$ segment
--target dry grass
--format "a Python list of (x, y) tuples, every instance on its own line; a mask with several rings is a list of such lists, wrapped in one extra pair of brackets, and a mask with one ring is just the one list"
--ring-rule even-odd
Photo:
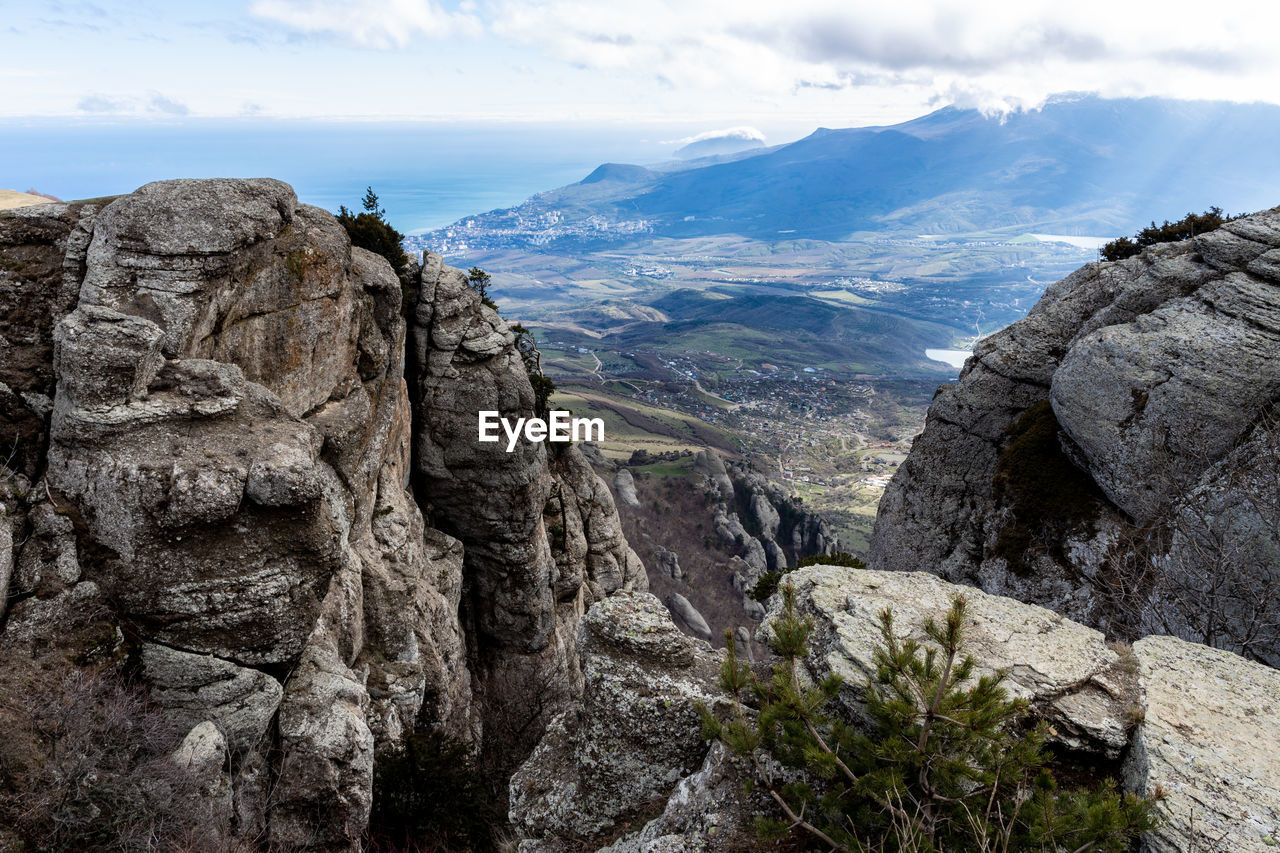
[(7, 189), (0, 189), (0, 210), (17, 208), (51, 203), (51, 199), (46, 197)]

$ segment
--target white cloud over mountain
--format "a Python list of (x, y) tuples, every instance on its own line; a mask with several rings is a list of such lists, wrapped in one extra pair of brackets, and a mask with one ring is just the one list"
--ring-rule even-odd
[(623, 5), (576, 0), (499, 0), (488, 23), (496, 35), (536, 46), (568, 62), (592, 68), (647, 74), (670, 85), (752, 88), (773, 94), (804, 88), (834, 90), (871, 86), (896, 86), (930, 91), (940, 98), (960, 97), (985, 106), (1038, 102), (1051, 92), (1082, 88), (1105, 93), (1276, 99), (1280, 95), (1278, 55), (1272, 44), (1280, 15), (1274, 3), (1249, 1), (1221, 5), (1164, 3), (1157, 9), (1149, 3), (1083, 0), (1071, 4), (1030, 0), (1015, 4), (944, 0), (892, 4), (822, 0), (796, 0), (786, 3), (741, 0), (730, 5), (706, 0), (637, 0)]
[[(815, 124), (892, 123), (946, 102), (997, 111), (1040, 104), (1051, 92), (1090, 91), (1112, 96), (1159, 96), (1280, 102), (1280, 53), (1272, 44), (1280, 25), (1280, 5), (1271, 0), (1240, 0), (1216, 4), (1139, 0), (1020, 0), (1016, 3), (976, 3), (971, 0), (902, 0), (893, 4), (851, 0), (362, 0), (213, 0), (198, 4), (139, 4), (125, 0), (95, 0), (93, 7), (43, 0), (7, 0), (0, 41), (8, 69), (47, 69), (40, 47), (57, 43), (66, 62), (54, 72), (23, 80), (0, 97), (0, 114), (177, 114), (148, 95), (161, 86), (172, 103), (189, 106), (191, 115), (239, 115), (246, 103), (259, 105), (263, 115), (371, 117), (432, 115), (453, 118), (677, 120), (723, 124), (749, 123), (775, 132), (774, 123)], [(126, 47), (130, 62), (118, 62), (120, 46)]]
[(686, 145), (713, 140), (735, 140), (765, 142), (766, 138), (764, 134), (756, 128), (744, 126), (727, 128), (707, 131), (679, 139), (665, 142), (662, 144)]

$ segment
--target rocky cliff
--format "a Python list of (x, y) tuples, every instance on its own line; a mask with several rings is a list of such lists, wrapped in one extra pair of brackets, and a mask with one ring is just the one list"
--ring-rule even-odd
[(1026, 318), (980, 342), (956, 384), (940, 389), (929, 410), (927, 423), (880, 505), (870, 558), (871, 568), (927, 571), (1048, 607), (1127, 639), (1162, 632), (1235, 651), (1280, 666), (1280, 437), (1273, 410), (1280, 395), (1280, 208), (1244, 218), (1182, 243), (1157, 245), (1126, 261), (1090, 264), (1049, 288)]
[(609, 491), (575, 450), (522, 442), (513, 453), (475, 442), (477, 410), (530, 415), (534, 396), (507, 325), (467, 287), (462, 274), (429, 255), (402, 281), (382, 258), (354, 247), (330, 213), (298, 202), (289, 186), (271, 179), (156, 182), (115, 200), (30, 207), (0, 214), (0, 445), (5, 451), (0, 539), (0, 650), (11, 663), (107, 646), (138, 671), (169, 717), (193, 728), (193, 744), (221, 743), (228, 806), (214, 818), (214, 831), (286, 849), (355, 849), (368, 818), (376, 756), (414, 730), (435, 730), (478, 745), (501, 714), (490, 686), (564, 682), (571, 696), (581, 679), (575, 646), (578, 618), (591, 603), (617, 590), (646, 588), (644, 569), (624, 539)]

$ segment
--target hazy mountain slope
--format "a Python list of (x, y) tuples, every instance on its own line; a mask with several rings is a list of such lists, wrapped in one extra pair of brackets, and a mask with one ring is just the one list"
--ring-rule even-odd
[[(1258, 105), (1088, 98), (1050, 104), (1040, 111), (1014, 114), (1002, 120), (950, 107), (897, 127), (818, 131), (795, 143), (758, 157), (667, 175), (618, 205), (664, 221), (663, 232), (676, 235), (734, 232), (762, 236), (789, 228), (813, 237), (838, 238), (854, 231), (881, 228), (894, 221), (929, 231), (968, 230), (1016, 224), (1057, 222), (1102, 233), (1130, 230), (1153, 210), (1175, 212), (1219, 203), (1231, 209), (1259, 209), (1271, 196), (1262, 188), (1280, 181), (1280, 150), (1266, 141), (1280, 139), (1280, 108)], [(955, 198), (975, 194), (979, 197), (961, 216), (948, 209)]]
[[(593, 216), (613, 221), (644, 221), (647, 234), (670, 237), (740, 234), (766, 240), (790, 233), (834, 241), (859, 231), (910, 230), (929, 233), (956, 233), (1017, 226), (1032, 230), (1109, 235), (1131, 231), (1161, 211), (1170, 216), (1216, 204), (1236, 213), (1268, 206), (1280, 182), (1280, 107), (1257, 104), (1084, 97), (1053, 101), (1040, 110), (995, 117), (952, 107), (891, 127), (821, 129), (799, 141), (728, 161), (665, 172), (608, 164), (579, 184), (542, 194), (518, 208), (488, 214), (495, 226), (519, 210), (526, 219), (541, 207), (554, 207), (564, 214), (555, 224), (560, 230)], [(586, 238), (607, 240), (633, 233), (592, 230)]]

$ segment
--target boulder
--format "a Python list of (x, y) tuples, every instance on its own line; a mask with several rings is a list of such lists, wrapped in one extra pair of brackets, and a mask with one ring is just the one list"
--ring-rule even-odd
[(1280, 710), (1280, 672), (1228, 652), (1168, 637), (1150, 636), (1133, 644), (1142, 696), (1142, 716), (1122, 771), (1126, 788), (1148, 795), (1161, 790), (1165, 796), (1157, 805), (1163, 824), (1145, 837), (1145, 849), (1157, 853), (1173, 853), (1193, 849), (1240, 851), (1244, 853), (1274, 851), (1280, 840), (1280, 738), (1274, 722)]
[(658, 598), (642, 593), (620, 593), (595, 604), (580, 622), (578, 647), (584, 671), (584, 691), (580, 702), (556, 719), (529, 760), (513, 776), (510, 787), (512, 824), (526, 841), (521, 850), (554, 850), (558, 844), (596, 839), (603, 845), (628, 820), (654, 801), (667, 798), (679, 780), (700, 768), (708, 752), (695, 707), (699, 703), (713, 706), (723, 698), (716, 687), (720, 658), (707, 644), (681, 634)]
[(169, 805), (183, 808), (193, 836), (189, 842), (215, 849), (227, 845), (231, 837), (233, 809), (232, 785), (226, 770), (228, 754), (227, 744), (219, 728), (211, 722), (202, 722), (191, 729), (177, 749), (168, 758), (184, 778), (180, 798)]
[[(786, 582), (794, 586), (798, 613), (812, 617), (815, 625), (806, 665), (816, 680), (832, 674), (842, 677), (841, 701), (852, 715), (866, 717), (862, 707), (865, 683), (876, 675), (872, 652), (881, 641), (879, 613), (887, 608), (893, 612), (896, 631), (923, 639), (922, 622), (929, 617), (942, 618), (958, 593), (966, 596), (966, 647), (977, 663), (976, 675), (1002, 670), (1007, 673), (1006, 690), (1011, 697), (1027, 700), (1036, 715), (1050, 724), (1050, 740), (1068, 748), (1117, 759), (1128, 744), (1137, 697), (1131, 662), (1108, 645), (1103, 635), (1043, 608), (957, 586), (926, 573), (862, 571), (830, 566), (815, 566), (788, 573)], [(782, 605), (780, 596), (773, 596), (769, 615), (757, 633), (767, 643)]]
[(599, 853), (676, 853), (695, 851), (702, 853), (733, 853), (751, 849), (761, 842), (753, 824), (756, 816), (770, 812), (765, 789), (757, 787), (747, 793), (751, 770), (748, 762), (733, 755), (720, 741), (714, 741), (701, 767), (695, 772), (681, 779), (667, 799), (662, 813), (638, 830), (601, 849)]
[(288, 849), (317, 850), (360, 850), (372, 803), (374, 739), (367, 722), (369, 696), (359, 676), (346, 666), (326, 638), (318, 637), (306, 651), (294, 675), (286, 683), (278, 721), (281, 775), (272, 796), (272, 807), (269, 818), (270, 844)]
[(636, 493), (635, 480), (629, 468), (621, 468), (614, 477), (614, 487), (619, 499), (626, 505), (633, 508), (640, 508), (640, 502)]
[(694, 635), (710, 640), (712, 636), (712, 632), (705, 619), (689, 601), (685, 596), (674, 592), (667, 599), (667, 606), (671, 613), (679, 619)]

